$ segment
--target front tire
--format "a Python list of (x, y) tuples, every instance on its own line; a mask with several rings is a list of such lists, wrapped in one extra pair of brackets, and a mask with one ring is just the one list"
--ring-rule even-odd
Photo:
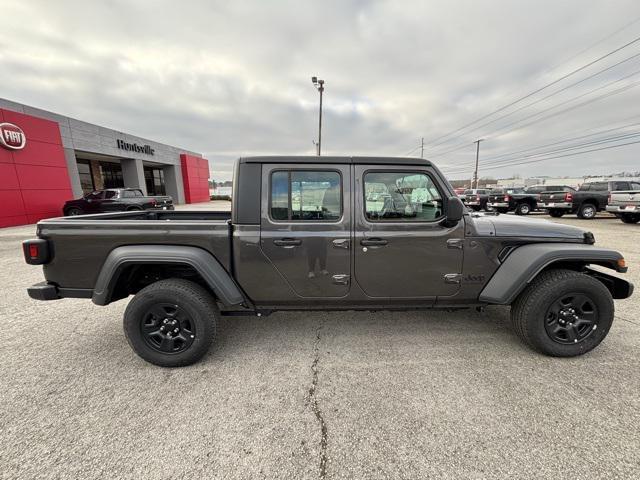
[(511, 307), (511, 320), (515, 331), (522, 341), (533, 349), (546, 355), (560, 357), (570, 357), (584, 354), (599, 345), (606, 336), (612, 324), (614, 316), (614, 306), (611, 293), (600, 281), (583, 273), (570, 270), (555, 269), (543, 272), (522, 292)]
[(219, 312), (213, 296), (203, 287), (193, 282), (181, 279), (167, 279), (158, 281), (146, 287), (136, 294), (126, 308), (123, 322), (125, 335), (132, 349), (143, 359), (153, 364), (164, 367), (180, 367), (193, 364), (205, 355), (214, 340)]
[(584, 203), (586, 204), (581, 205), (577, 213), (578, 218), (583, 219), (587, 219), (587, 220), (595, 218), (597, 213), (597, 209), (595, 205), (588, 203)]

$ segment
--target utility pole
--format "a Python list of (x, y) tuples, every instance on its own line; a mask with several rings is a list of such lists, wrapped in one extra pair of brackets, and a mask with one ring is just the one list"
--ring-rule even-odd
[(421, 140), (421, 158), (424, 158), (424, 137), (422, 137)]
[(477, 147), (476, 150), (476, 158), (474, 174), (473, 179), (472, 188), (478, 188), (478, 181), (479, 183), (478, 174), (479, 152), (479, 148), (480, 142), (484, 140), (482, 139), (477, 139), (479, 140), (475, 141)]
[(319, 109), (319, 127), (317, 147), (317, 155), (320, 156), (321, 154), (321, 143), (322, 121), (322, 107), (324, 87), (324, 80), (319, 79), (315, 76), (312, 77), (312, 82), (320, 94)]

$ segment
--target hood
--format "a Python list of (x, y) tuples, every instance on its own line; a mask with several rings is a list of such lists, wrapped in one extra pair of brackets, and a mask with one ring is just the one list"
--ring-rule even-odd
[(472, 219), (479, 235), (485, 236), (508, 237), (526, 237), (577, 240), (583, 240), (587, 232), (579, 228), (571, 226), (556, 223), (543, 219), (520, 216), (514, 216), (501, 214), (495, 215), (472, 214)]

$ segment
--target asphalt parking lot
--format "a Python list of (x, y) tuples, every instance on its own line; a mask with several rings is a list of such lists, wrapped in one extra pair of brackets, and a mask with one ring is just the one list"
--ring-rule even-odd
[[(616, 320), (604, 344), (588, 355), (570, 360), (542, 357), (523, 346), (509, 328), (509, 308), (492, 307), (483, 312), (278, 313), (266, 318), (226, 317), (221, 322), (217, 345), (203, 361), (188, 368), (169, 370), (146, 364), (131, 351), (123, 335), (121, 319), (127, 301), (100, 308), (85, 300), (30, 301), (24, 288), (43, 279), (39, 268), (24, 264), (19, 243), (34, 234), (34, 226), (0, 229), (0, 262), (4, 286), (0, 289), (1, 360), (0, 393), (0, 477), (5, 478), (343, 478), (640, 478), (640, 318), (640, 294), (616, 304)], [(631, 268), (626, 277), (640, 285), (640, 225), (629, 225), (603, 215), (590, 222), (568, 217), (553, 221), (581, 226), (595, 233), (597, 244), (621, 250)]]

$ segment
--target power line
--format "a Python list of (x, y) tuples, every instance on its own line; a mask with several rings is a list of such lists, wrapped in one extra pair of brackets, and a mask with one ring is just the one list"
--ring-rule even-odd
[[(611, 132), (613, 132), (635, 126), (640, 125), (640, 121), (635, 123), (627, 124), (595, 132), (590, 134), (582, 135), (576, 137), (564, 138), (553, 142), (540, 145), (541, 144), (530, 144), (525, 146), (528, 147), (523, 149), (491, 156), (485, 159), (482, 163), (494, 163), (491, 161), (506, 157), (512, 157), (515, 155), (522, 153), (539, 150), (546, 147), (557, 145), (573, 141), (587, 138)], [(471, 166), (474, 162), (464, 162), (464, 163), (453, 165), (440, 165), (440, 168), (445, 169), (448, 167), (454, 168), (466, 165)], [(627, 120), (631, 118), (637, 118), (640, 116), (634, 116), (626, 119)], [(593, 130), (594, 129), (590, 129), (586, 131)]]
[[(598, 91), (634, 76), (640, 73), (640, 69), (623, 77), (596, 88), (583, 93), (535, 113), (506, 124), (484, 135), (490, 135), (487, 139), (492, 139), (497, 138), (513, 131), (521, 129), (539, 122), (581, 107), (597, 101), (623, 92), (638, 85), (640, 82), (635, 82), (620, 88), (568, 108), (538, 119), (516, 128), (508, 128), (524, 121), (538, 116)], [(463, 141), (453, 148), (429, 155), (432, 158), (440, 157), (461, 149), (468, 145), (469, 141)], [(495, 132), (501, 132), (496, 135), (491, 135)]]
[(421, 148), (421, 145), (419, 145), (415, 147), (405, 154), (402, 156), (408, 156), (420, 148)]
[[(593, 152), (606, 150), (640, 143), (640, 140), (631, 142), (615, 145), (593, 149), (586, 150), (567, 154), (548, 157), (544, 158), (512, 163), (505, 165), (490, 166), (485, 168), (485, 170), (489, 170), (498, 168), (502, 168), (506, 166), (516, 166), (528, 164), (541, 162), (553, 159), (562, 158)], [(452, 172), (448, 174), (454, 174), (463, 173), (467, 170), (463, 170), (460, 172)]]
[[(628, 133), (600, 139), (597, 139), (589, 141), (561, 147), (545, 151), (538, 152), (525, 155), (517, 155), (511, 158), (483, 162), (481, 166), (483, 168), (493, 165), (501, 167), (504, 166), (508, 166), (514, 161), (521, 160), (554, 154), (584, 148), (590, 146), (598, 145), (626, 140), (640, 136), (640, 132), (638, 131)], [(444, 171), (467, 171), (467, 168), (461, 168), (461, 166), (455, 166), (457, 167), (443, 168)]]
[(597, 41), (593, 43), (589, 46), (575, 54), (559, 62), (553, 67), (542, 73), (544, 74), (549, 73), (557, 68), (561, 65), (570, 61), (576, 58), (590, 50), (596, 46), (608, 40), (636, 23), (640, 21), (640, 16), (630, 22), (624, 25), (618, 29)]
[(445, 142), (433, 143), (460, 131), (510, 107), (550, 87), (575, 74), (632, 45), (640, 41), (640, 37), (636, 37), (636, 38), (625, 44), (593, 60), (545, 85), (499, 108), (461, 127), (446, 134), (432, 140), (426, 144), (435, 146)]
[[(541, 98), (520, 107), (504, 115), (500, 116), (473, 128), (464, 134), (472, 132), (515, 114), (516, 113), (539, 103), (567, 90), (593, 78), (622, 64), (634, 59), (640, 57), (640, 53), (637, 53), (615, 64), (605, 68), (591, 75), (547, 95)], [(627, 78), (640, 72), (639, 70), (626, 77), (624, 77), (620, 80)]]

